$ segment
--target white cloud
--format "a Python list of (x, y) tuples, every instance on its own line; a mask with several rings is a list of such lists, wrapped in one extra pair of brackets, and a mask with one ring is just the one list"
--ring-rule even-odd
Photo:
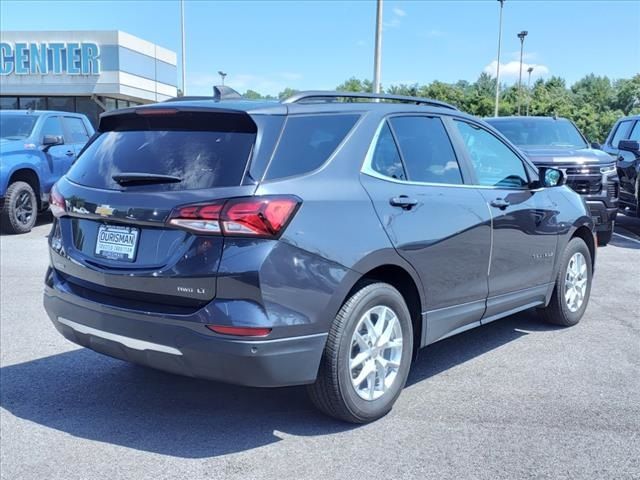
[[(532, 61), (536, 60), (538, 56), (538, 52), (526, 52), (526, 50), (523, 54), (523, 61)], [(518, 50), (510, 53), (510, 58), (513, 60), (519, 61), (520, 57), (520, 51)]]
[(394, 14), (395, 15), (399, 17), (403, 17), (407, 15), (406, 11), (400, 8), (396, 7), (392, 9)]
[[(241, 93), (249, 89), (256, 91), (264, 95), (276, 95), (287, 87), (296, 88), (298, 82), (303, 79), (303, 75), (296, 72), (276, 72), (262, 75), (243, 73), (234, 74), (230, 71), (225, 79), (225, 84)], [(194, 73), (187, 76), (187, 93), (190, 95), (212, 95), (212, 86), (220, 84), (220, 76), (214, 73)]]
[[(518, 80), (520, 69), (520, 61), (508, 61), (510, 62), (500, 64), (500, 81), (508, 83), (516, 81)], [(531, 76), (532, 80), (549, 75), (549, 69), (547, 66), (540, 64), (531, 64), (522, 62), (522, 71), (523, 79), (526, 81), (528, 75), (527, 71), (529, 67), (534, 67)], [(496, 77), (497, 61), (494, 60), (482, 70), (493, 77)]]
[(398, 28), (401, 24), (401, 19), (407, 15), (406, 11), (395, 6), (392, 10), (391, 18), (387, 21), (383, 21), (383, 26), (386, 28)]
[(401, 22), (400, 17), (395, 16), (391, 20), (387, 22), (383, 22), (383, 26), (387, 28), (396, 28), (400, 26)]

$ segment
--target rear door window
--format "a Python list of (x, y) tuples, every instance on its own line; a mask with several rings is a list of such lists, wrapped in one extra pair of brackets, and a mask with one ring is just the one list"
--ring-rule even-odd
[(343, 115), (318, 115), (290, 116), (287, 120), (280, 140), (272, 160), (265, 176), (266, 180), (289, 177), (310, 172), (318, 168), (326, 162), (353, 127), (360, 116), (345, 114)]
[(446, 184), (462, 184), (462, 174), (450, 140), (441, 119), (437, 117), (407, 116), (405, 117), (393, 117), (390, 121), (397, 139), (407, 172), (409, 181)]
[(149, 190), (187, 190), (240, 185), (255, 141), (256, 133), (255, 125), (247, 115), (242, 116), (233, 114), (224, 115), (198, 114), (175, 115), (170, 118), (136, 118), (134, 113), (130, 119), (125, 115), (120, 118), (109, 118), (100, 125), (104, 131), (83, 152), (67, 174), (69, 180), (82, 185), (104, 189), (123, 190), (122, 186), (113, 180), (114, 175), (126, 173), (141, 173), (180, 177), (180, 182), (130, 186), (125, 187)]

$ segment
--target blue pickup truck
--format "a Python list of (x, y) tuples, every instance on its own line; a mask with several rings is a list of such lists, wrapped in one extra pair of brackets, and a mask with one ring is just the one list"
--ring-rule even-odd
[(4, 110), (0, 112), (0, 223), (3, 231), (10, 233), (27, 233), (35, 224), (38, 213), (47, 207), (51, 187), (69, 168), (80, 151), (95, 132), (86, 116), (77, 113), (50, 111)]

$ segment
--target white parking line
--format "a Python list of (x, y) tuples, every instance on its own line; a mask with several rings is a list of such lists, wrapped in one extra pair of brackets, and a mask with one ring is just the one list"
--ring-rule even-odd
[(635, 239), (618, 233), (614, 231), (614, 235), (636, 243), (640, 244), (640, 240)]

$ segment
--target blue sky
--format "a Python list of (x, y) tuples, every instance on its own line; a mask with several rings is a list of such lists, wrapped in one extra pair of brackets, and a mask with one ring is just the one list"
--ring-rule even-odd
[[(217, 70), (228, 71), (227, 84), (243, 91), (250, 88), (263, 93), (276, 94), (287, 86), (299, 89), (331, 89), (349, 77), (372, 78), (375, 1), (221, 1), (187, 0), (185, 4), (187, 85), (187, 94), (209, 94), (214, 83), (219, 83)], [(627, 78), (640, 72), (640, 1), (545, 1), (507, 0), (504, 6), (502, 64), (501, 79), (510, 83), (517, 79), (519, 44), (516, 34), (522, 29), (530, 31), (525, 43), (525, 63), (534, 66), (533, 77), (555, 75), (563, 76), (570, 84), (590, 72), (615, 78)], [(384, 1), (382, 85), (417, 82), (475, 80), (481, 72), (495, 70), (499, 3), (495, 0), (477, 1)], [(0, 5), (0, 29), (5, 30), (122, 30), (180, 53), (179, 0), (137, 1), (27, 1), (1, 0)]]

